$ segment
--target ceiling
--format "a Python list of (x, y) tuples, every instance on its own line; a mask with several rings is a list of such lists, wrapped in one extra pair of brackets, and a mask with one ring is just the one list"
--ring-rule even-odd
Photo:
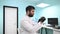
[(19, 1), (30, 3), (34, 3), (32, 4), (36, 5), (43, 2), (43, 3), (52, 4), (50, 5), (55, 5), (60, 3), (60, 0), (21, 0)]

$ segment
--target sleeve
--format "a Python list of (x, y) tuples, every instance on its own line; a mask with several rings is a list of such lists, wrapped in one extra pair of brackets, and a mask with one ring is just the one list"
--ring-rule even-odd
[(35, 25), (34, 26), (27, 21), (23, 21), (22, 24), (24, 25), (22, 25), (27, 31), (31, 32), (35, 32), (42, 28), (42, 24), (40, 24), (40, 22)]

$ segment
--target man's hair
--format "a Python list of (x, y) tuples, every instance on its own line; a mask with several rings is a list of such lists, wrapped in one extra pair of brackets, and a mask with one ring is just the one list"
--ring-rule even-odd
[(35, 7), (31, 6), (27, 6), (26, 8), (26, 12), (28, 11), (32, 11), (30, 10), (35, 9)]

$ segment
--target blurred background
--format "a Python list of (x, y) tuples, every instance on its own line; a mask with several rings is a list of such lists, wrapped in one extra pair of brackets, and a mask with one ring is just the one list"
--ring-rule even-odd
[[(58, 18), (58, 24), (60, 27), (60, 0), (0, 0), (0, 34), (3, 34), (3, 7), (4, 5), (9, 6), (13, 6), (18, 7), (18, 22), (19, 20), (18, 25), (19, 29), (20, 27), (20, 21), (22, 17), (26, 14), (25, 12), (25, 8), (29, 5), (31, 5), (35, 7), (35, 14), (33, 18), (32, 19), (37, 22), (39, 18), (43, 16), (46, 17), (46, 21), (43, 23), (48, 24), (47, 19), (50, 18)], [(52, 33), (52, 32), (53, 31), (49, 32)]]

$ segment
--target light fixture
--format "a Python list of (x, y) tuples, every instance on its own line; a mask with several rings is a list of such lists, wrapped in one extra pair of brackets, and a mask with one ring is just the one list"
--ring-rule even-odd
[(49, 4), (41, 3), (35, 6), (39, 7), (44, 8), (48, 6), (49, 6)]

